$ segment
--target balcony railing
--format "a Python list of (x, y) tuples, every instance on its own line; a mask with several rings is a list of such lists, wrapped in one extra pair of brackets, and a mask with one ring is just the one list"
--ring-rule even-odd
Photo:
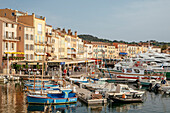
[(36, 50), (37, 53), (44, 53), (44, 51), (42, 50)]
[(6, 40), (17, 41), (19, 41), (19, 38), (17, 37), (5, 37), (2, 39)]
[(47, 42), (47, 45), (52, 46), (54, 44), (51, 42)]
[(35, 44), (39, 44), (44, 45), (46, 43), (42, 41), (35, 41)]

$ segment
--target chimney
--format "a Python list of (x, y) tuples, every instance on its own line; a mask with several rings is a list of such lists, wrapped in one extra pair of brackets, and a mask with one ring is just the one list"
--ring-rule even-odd
[(56, 29), (60, 31), (62, 29), (58, 28)]
[(77, 31), (75, 31), (75, 37), (77, 37)]
[(15, 22), (18, 22), (18, 18), (15, 14)]
[(65, 28), (63, 28), (62, 32), (65, 33)]
[(68, 35), (71, 35), (71, 29), (68, 29)]

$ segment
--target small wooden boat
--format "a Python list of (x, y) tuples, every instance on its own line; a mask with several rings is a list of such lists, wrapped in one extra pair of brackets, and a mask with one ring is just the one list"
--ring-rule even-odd
[(74, 82), (75, 83), (88, 83), (88, 82), (87, 78), (81, 77), (80, 79), (76, 78), (69, 78), (69, 80)]
[(128, 103), (139, 102), (143, 102), (143, 96), (145, 92), (143, 91), (138, 91), (128, 87), (128, 85), (120, 84), (118, 84), (115, 91), (113, 92), (109, 92), (106, 96), (111, 100), (113, 100), (113, 102), (121, 102)]
[(27, 100), (29, 104), (59, 104), (72, 103), (76, 103), (77, 101), (77, 97), (75, 93), (70, 93), (73, 91), (70, 89), (62, 89), (62, 92), (60, 93), (55, 93), (57, 94), (51, 93), (46, 94), (48, 95), (35, 95), (27, 94)]
[(158, 81), (154, 79), (143, 79), (139, 80), (139, 81), (142, 86), (146, 86), (155, 85), (157, 83), (159, 83), (160, 85), (161, 81), (160, 80)]
[(134, 103), (143, 102), (143, 99), (141, 98), (122, 98), (118, 97), (114, 97), (112, 98), (114, 102), (125, 103)]

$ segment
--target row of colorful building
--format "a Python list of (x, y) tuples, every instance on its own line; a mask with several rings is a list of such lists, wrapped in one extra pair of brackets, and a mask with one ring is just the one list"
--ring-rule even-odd
[[(46, 25), (46, 18), (35, 14), (34, 13), (30, 14), (21, 11), (5, 8), (7, 9), (0, 9), (0, 67), (5, 68), (7, 64), (5, 61), (9, 58), (9, 60), (22, 60), (39, 61), (43, 60), (44, 55), (46, 60), (60, 59), (62, 58), (77, 59), (75, 58), (83, 59), (88, 58), (99, 59), (103, 58), (110, 59), (119, 59), (125, 56), (133, 57), (136, 54), (140, 52), (146, 52), (148, 48), (146, 45), (137, 46), (135, 45), (130, 45), (122, 43), (114, 43), (92, 42), (83, 41), (83, 40), (77, 36), (77, 30), (73, 34), (70, 28), (68, 31), (59, 28), (55, 29), (50, 25)], [(156, 52), (161, 52), (161, 48), (154, 48)]]

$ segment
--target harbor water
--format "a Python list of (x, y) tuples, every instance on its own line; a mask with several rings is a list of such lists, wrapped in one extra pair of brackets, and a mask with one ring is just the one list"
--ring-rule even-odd
[(169, 113), (170, 109), (170, 104), (169, 106), (170, 100), (170, 95), (161, 94), (161, 93), (156, 94), (152, 92), (148, 92), (148, 90), (145, 95), (145, 99), (144, 103), (121, 104), (111, 103), (109, 103), (105, 105), (100, 105), (88, 106), (85, 104), (79, 101), (75, 104), (59, 105), (50, 106), (38, 105), (28, 105), (26, 102), (26, 97), (24, 92), (23, 91), (24, 86), (23, 86), (22, 82), (18, 81), (19, 82), (11, 82), (4, 84), (5, 83), (0, 83), (0, 113), (39, 113), (44, 112), (44, 110), (53, 112), (70, 113), (117, 113), (121, 112), (130, 113), (137, 113), (135, 112), (142, 113)]

